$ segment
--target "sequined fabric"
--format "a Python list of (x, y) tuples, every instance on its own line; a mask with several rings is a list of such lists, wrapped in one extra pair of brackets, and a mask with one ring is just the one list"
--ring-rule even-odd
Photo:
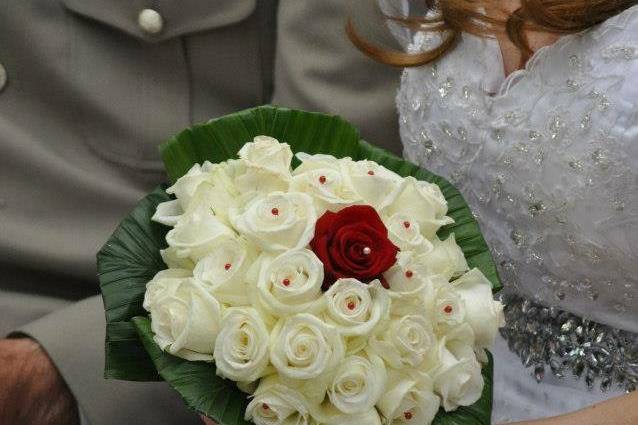
[(636, 334), (623, 331), (582, 318), (553, 307), (545, 307), (516, 296), (505, 296), (503, 300), (505, 305), (506, 326), (500, 330), (502, 336), (507, 340), (509, 349), (519, 355), (524, 367), (531, 369), (536, 381), (542, 381), (546, 373), (551, 373), (560, 378), (570, 374), (582, 380), (590, 390), (597, 384), (602, 392), (608, 392), (613, 385), (627, 392), (634, 391), (638, 383), (638, 339)]
[[(606, 388), (617, 383), (630, 390), (635, 369), (635, 345), (624, 341), (638, 330), (638, 7), (634, 7), (596, 27), (581, 34), (563, 36), (556, 44), (537, 51), (526, 68), (505, 78), (498, 43), (466, 34), (454, 50), (435, 64), (405, 70), (397, 99), (405, 157), (451, 180), (463, 193), (481, 226), (509, 293), (531, 300), (523, 313), (524, 301), (512, 302), (508, 315), (510, 323), (503, 333), (525, 364), (536, 368), (538, 377), (550, 371), (582, 375), (584, 384)], [(419, 32), (408, 49), (416, 51), (436, 45), (437, 37)], [(534, 313), (526, 334), (520, 328), (530, 311)], [(551, 320), (543, 317), (549, 311)]]

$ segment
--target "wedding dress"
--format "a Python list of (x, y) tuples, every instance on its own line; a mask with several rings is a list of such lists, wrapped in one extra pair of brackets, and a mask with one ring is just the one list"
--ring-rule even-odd
[[(457, 47), (434, 64), (404, 70), (397, 98), (404, 152), (408, 159), (450, 180), (460, 189), (479, 222), (504, 282), (507, 324), (495, 345), (494, 423), (551, 416), (571, 411), (634, 389), (638, 376), (638, 133), (638, 5), (583, 33), (564, 36), (555, 44), (538, 50), (525, 68), (505, 78), (498, 41), (464, 34)], [(408, 50), (416, 52), (437, 44), (436, 36), (419, 32), (411, 37)]]

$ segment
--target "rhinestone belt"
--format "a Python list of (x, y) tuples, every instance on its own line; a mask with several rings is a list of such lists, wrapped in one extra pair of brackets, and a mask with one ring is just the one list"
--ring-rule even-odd
[(604, 393), (614, 385), (628, 392), (634, 391), (638, 383), (638, 334), (623, 331), (582, 318), (553, 307), (544, 307), (515, 295), (503, 295), (502, 300), (505, 305), (506, 324), (500, 331), (502, 336), (507, 340), (509, 348), (521, 358), (524, 367), (531, 368), (533, 376), (540, 382), (548, 371), (560, 378), (570, 374), (583, 380), (590, 390), (597, 384)]

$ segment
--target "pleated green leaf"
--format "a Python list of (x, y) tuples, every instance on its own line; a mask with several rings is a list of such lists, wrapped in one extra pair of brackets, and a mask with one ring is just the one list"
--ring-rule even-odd
[(158, 380), (159, 377), (138, 337), (134, 326), (131, 321), (133, 317), (147, 314), (142, 307), (146, 284), (159, 271), (166, 267), (161, 258), (159, 250), (166, 247), (165, 236), (169, 228), (150, 220), (158, 204), (170, 199), (163, 187), (159, 187), (141, 201), (129, 216), (124, 219), (97, 255), (99, 279), (104, 304), (107, 325), (105, 347), (105, 377), (110, 378), (143, 381)]
[[(107, 320), (105, 377), (132, 380), (165, 380), (180, 393), (189, 407), (216, 420), (221, 425), (237, 425), (245, 423), (243, 413), (248, 401), (232, 382), (218, 377), (213, 363), (189, 362), (162, 352), (153, 341), (150, 323), (142, 306), (146, 283), (159, 271), (165, 268), (158, 251), (166, 247), (165, 236), (169, 229), (150, 220), (158, 204), (170, 198), (161, 186), (141, 201), (135, 209), (120, 225), (98, 255), (98, 267)], [(206, 161), (219, 162), (236, 157), (239, 149), (257, 135), (269, 135), (289, 144), (294, 152), (327, 153), (340, 157), (373, 160), (403, 176), (410, 175), (439, 185), (448, 202), (449, 214), (456, 222), (440, 230), (438, 235), (443, 239), (453, 232), (471, 267), (478, 267), (492, 283), (495, 292), (501, 288), (497, 272), (479, 228), (461, 194), (446, 180), (363, 141), (354, 127), (339, 117), (268, 106), (263, 106), (225, 116), (183, 131), (161, 147), (161, 152), (169, 178), (174, 181), (187, 172), (194, 164)], [(449, 413), (439, 412), (435, 421), (436, 425), (489, 425), (492, 400), (492, 358), (482, 372), (486, 383), (481, 400), (474, 405)]]
[(484, 385), (481, 398), (473, 405), (465, 407), (460, 407), (453, 412), (448, 413), (440, 409), (432, 425), (491, 425), (491, 418), (493, 394), (493, 356), (488, 352), (488, 363), (482, 367), (482, 374), (484, 381)]
[(251, 423), (244, 420), (244, 413), (248, 403), (246, 394), (240, 391), (233, 382), (219, 377), (215, 373), (215, 364), (199, 361), (187, 361), (163, 352), (153, 340), (150, 320), (146, 317), (134, 317), (133, 322), (140, 338), (160, 376), (174, 389), (180, 394), (187, 406), (196, 411), (214, 419), (219, 425), (247, 425)]
[(162, 157), (168, 174), (173, 182), (182, 176), (196, 163), (201, 163), (207, 160), (215, 163), (238, 157), (237, 153), (245, 143), (250, 142), (255, 136), (264, 135), (275, 137), (281, 142), (290, 144), (294, 152), (321, 153), (329, 153), (337, 157), (357, 157), (359, 153), (359, 131), (340, 117), (275, 107), (265, 106), (243, 111), (212, 120), (207, 123), (195, 126), (182, 132), (170, 140), (160, 148)]

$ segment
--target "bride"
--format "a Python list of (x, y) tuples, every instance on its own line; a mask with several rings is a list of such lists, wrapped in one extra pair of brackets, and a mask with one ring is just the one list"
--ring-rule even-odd
[(502, 423), (547, 418), (534, 423), (550, 425), (638, 424), (638, 392), (634, 392), (638, 379), (638, 11), (638, 1), (620, 0), (441, 0), (427, 2), (419, 18), (402, 3), (399, 10), (382, 5), (395, 34), (406, 41), (407, 53), (383, 50), (357, 35), (350, 24), (348, 33), (355, 44), (375, 59), (397, 66), (407, 66), (397, 98), (405, 157), (449, 179), (459, 188), (474, 211), (489, 244), (506, 287), (507, 323), (494, 349), (495, 365), (494, 423)]

